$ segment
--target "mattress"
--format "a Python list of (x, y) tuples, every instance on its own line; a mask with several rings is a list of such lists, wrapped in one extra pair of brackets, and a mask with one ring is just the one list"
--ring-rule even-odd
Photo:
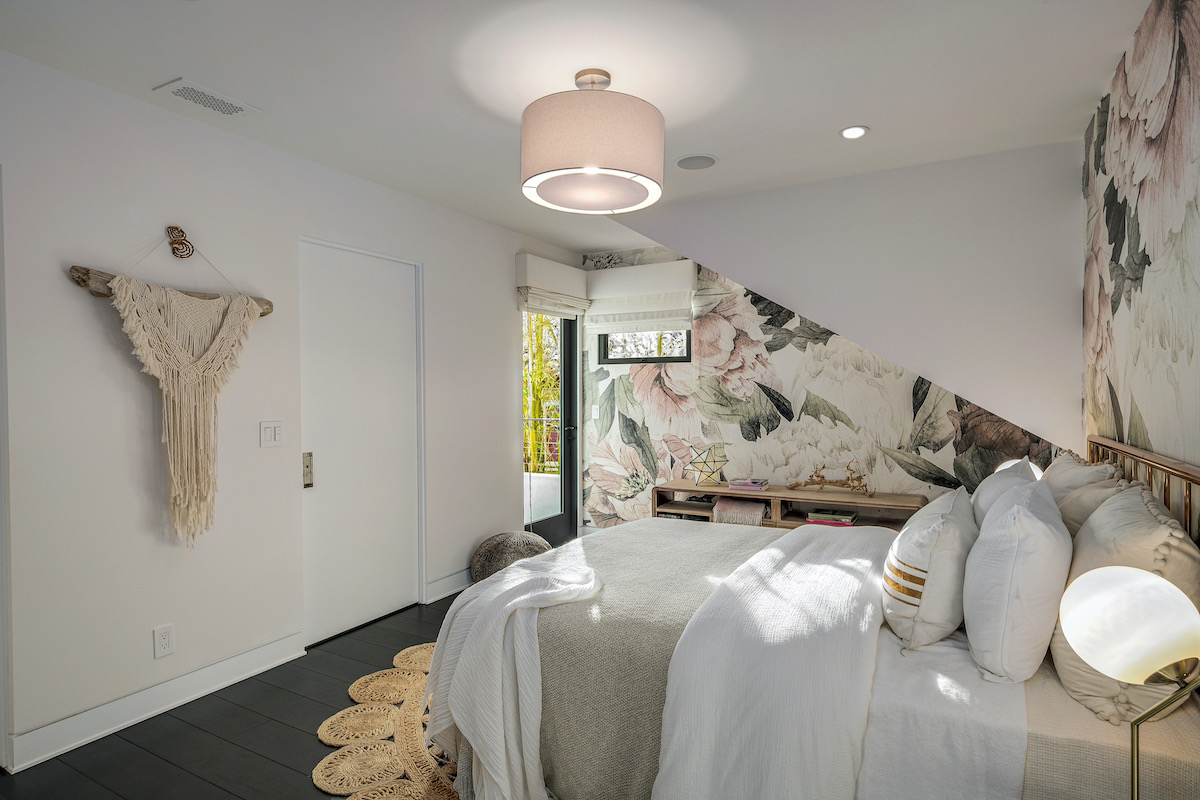
[[(541, 755), (548, 788), (561, 800), (627, 800), (650, 797), (657, 769), (667, 670), (675, 644), (691, 616), (716, 585), (759, 549), (778, 538), (782, 531), (744, 526), (648, 518), (585, 537), (580, 541), (588, 563), (604, 581), (603, 591), (586, 601), (541, 609), (538, 622), (543, 708)], [(1102, 721), (1068, 696), (1048, 661), (1026, 685), (1027, 746), (1024, 795), (1025, 800), (1128, 797), (1129, 726), (1118, 727)], [(1194, 700), (1167, 718), (1142, 726), (1142, 797), (1147, 798), (1200, 798), (1200, 708)]]

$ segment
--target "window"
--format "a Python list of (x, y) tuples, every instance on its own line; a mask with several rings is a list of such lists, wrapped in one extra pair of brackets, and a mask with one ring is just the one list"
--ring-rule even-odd
[(690, 330), (675, 330), (671, 331), (647, 331), (599, 334), (599, 363), (642, 363), (687, 362), (691, 360)]

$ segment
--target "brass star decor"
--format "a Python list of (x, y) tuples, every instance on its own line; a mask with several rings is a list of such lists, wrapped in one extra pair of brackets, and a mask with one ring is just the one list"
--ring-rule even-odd
[(720, 476), (722, 468), (729, 462), (724, 450), (726, 443), (715, 443), (699, 449), (692, 447), (697, 456), (685, 468), (693, 471), (696, 485), (700, 486), (705, 485), (712, 486), (721, 484)]

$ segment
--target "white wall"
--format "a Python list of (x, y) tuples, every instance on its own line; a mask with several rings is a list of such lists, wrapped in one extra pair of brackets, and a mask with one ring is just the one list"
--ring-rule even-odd
[[(520, 321), (513, 296), (513, 257), (520, 250), (570, 262), (573, 254), (230, 135), (0, 51), (0, 154), (3, 206), (3, 316), (7, 394), (3, 430), (10, 488), (3, 579), (11, 596), (11, 706), (13, 731), (20, 734), (297, 633), (302, 625), (299, 424), (298, 242), (303, 235), (423, 262), (425, 279), (428, 526), (427, 581), (457, 580), (478, 542), (495, 532), (520, 526)], [(257, 325), (219, 404), (219, 489), (215, 526), (191, 552), (167, 538), (158, 389), (152, 379), (140, 372), (113, 308), (70, 283), (66, 268), (75, 263), (119, 273), (158, 239), (166, 224), (177, 224), (242, 290), (274, 300), (275, 312)], [(179, 262), (162, 247), (138, 269), (138, 276), (183, 288), (220, 289), (222, 283), (199, 257)], [(282, 418), (290, 434), (284, 448), (258, 449), (257, 421)], [(157, 661), (151, 657), (151, 627), (169, 622), (176, 625), (176, 654)]]
[(1080, 187), (1082, 147), (1075, 141), (731, 197), (656, 207), (619, 218), (629, 227), (1056, 444), (1082, 451), (1082, 294), (1085, 209)]

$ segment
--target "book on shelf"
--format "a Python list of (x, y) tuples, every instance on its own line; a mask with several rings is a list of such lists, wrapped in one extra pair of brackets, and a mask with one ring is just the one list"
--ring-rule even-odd
[(733, 489), (747, 491), (763, 491), (767, 488), (769, 483), (767, 479), (747, 478), (748, 479), (732, 480), (728, 480), (728, 488)]
[(827, 525), (832, 526), (853, 526), (853, 521), (841, 521), (821, 519), (815, 519), (810, 517), (807, 521), (811, 524)]
[(812, 522), (823, 522), (849, 525), (854, 523), (857, 518), (857, 512), (851, 510), (847, 510), (820, 508), (814, 508), (807, 512), (807, 521)]
[(670, 519), (676, 519), (705, 522), (709, 521), (706, 517), (695, 515), (686, 514), (666, 513), (661, 512), (657, 515), (659, 518)]

